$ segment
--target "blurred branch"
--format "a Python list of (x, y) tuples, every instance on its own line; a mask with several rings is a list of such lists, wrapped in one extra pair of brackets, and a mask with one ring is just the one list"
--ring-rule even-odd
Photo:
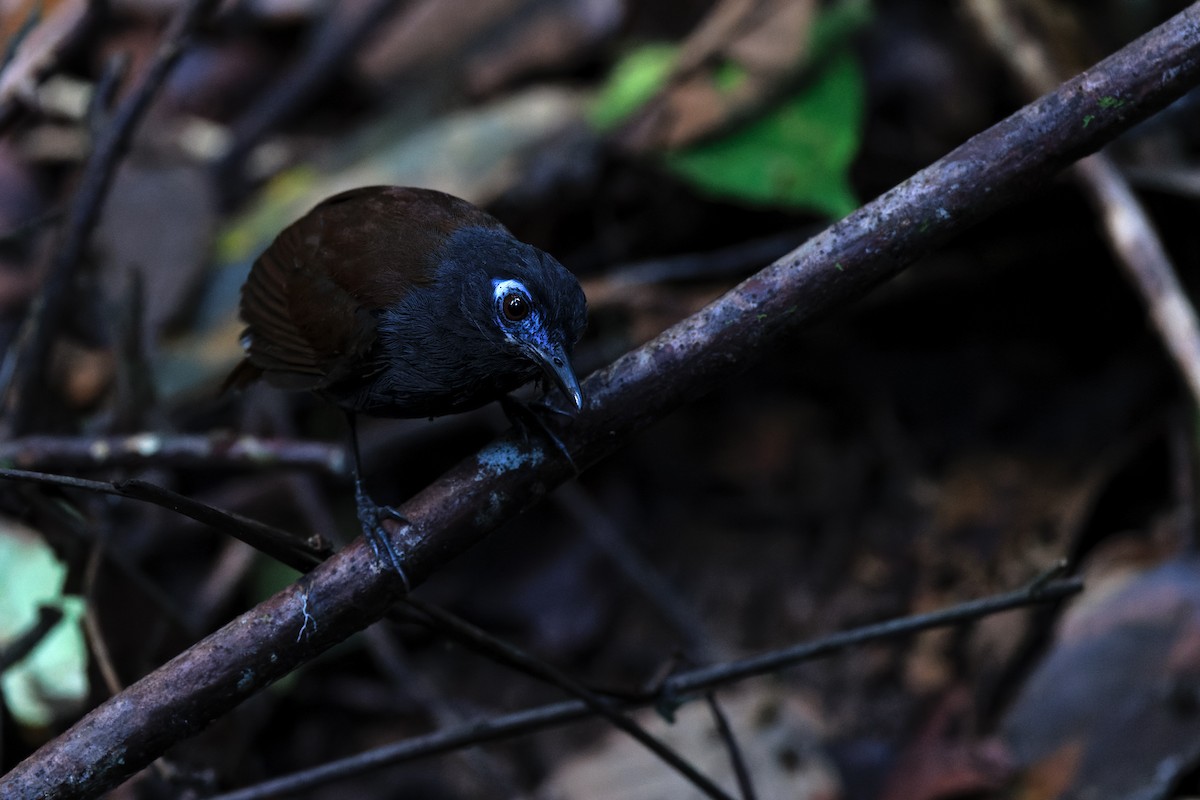
[(757, 271), (760, 266), (783, 256), (800, 245), (819, 229), (803, 229), (749, 240), (717, 250), (679, 255), (636, 262), (606, 270), (603, 275), (589, 281), (585, 285), (589, 308), (631, 303), (650, 285), (687, 281), (729, 281)]
[[(0, 71), (0, 130), (7, 129), (16, 117), (19, 110), (34, 96), (38, 83), (57, 68), (75, 43), (86, 39), (85, 32), (103, 15), (102, 3), (77, 1), (56, 3), (50, 13), (44, 16), (36, 8), (31, 10), (20, 31), (7, 44), (3, 67)], [(6, 7), (4, 14), (15, 13), (10, 7)]]
[(736, 736), (714, 692), (710, 691), (705, 693), (706, 702), (714, 719), (714, 724), (729, 753), (731, 764), (737, 780), (742, 800), (756, 800), (757, 794), (754, 788), (753, 781), (741, 748), (737, 741)]
[(1109, 244), (1127, 276), (1140, 293), (1154, 327), (1188, 388), (1194, 407), (1200, 408), (1200, 326), (1195, 309), (1180, 282), (1175, 269), (1150, 218), (1114, 161), (1101, 152), (1082, 160), (1072, 168), (1073, 175), (1082, 185), (1100, 215)]
[(345, 14), (330, 3), (325, 24), (318, 31), (311, 46), (305, 49), (306, 57), (294, 68), (288, 70), (277, 86), (267, 92), (265, 98), (233, 126), (231, 143), (215, 167), (218, 183), (230, 202), (242, 193), (247, 182), (243, 173), (246, 159), (264, 137), (293, 116), (338, 74), (339, 67), (376, 32), (388, 18), (406, 4), (406, 0), (374, 0), (353, 19), (345, 20)]
[[(1194, 407), (1200, 408), (1200, 321), (1177, 276), (1176, 271), (1149, 216), (1116, 163), (1106, 154), (1098, 153), (1078, 161), (1069, 171), (1087, 195), (1101, 218), (1110, 248), (1129, 279), (1140, 293), (1156, 331), (1188, 387)], [(1061, 78), (1043, 43), (1023, 26), (1011, 3), (1001, 0), (968, 0), (965, 7), (995, 51), (1018, 77), (1031, 95), (1046, 91), (1058, 84)], [(1119, 104), (1125, 99), (1118, 95), (1111, 95), (1108, 102)]]
[(316, 469), (340, 476), (347, 475), (347, 461), (344, 447), (327, 443), (240, 435), (176, 435), (144, 433), (124, 436), (72, 436), (32, 435), (0, 442), (0, 462), (31, 470), (62, 470), (67, 471), (117, 467), (139, 468), (151, 466), (159, 467), (229, 469), (266, 469), (293, 468)]
[(743, 679), (766, 674), (866, 642), (906, 635), (931, 628), (957, 624), (1025, 605), (1057, 601), (1081, 590), (1083, 586), (1081, 579), (1073, 578), (1032, 584), (1009, 593), (967, 602), (942, 611), (899, 619), (831, 635), (818, 640), (736, 661), (697, 669), (668, 678), (654, 695), (656, 703), (677, 701), (692, 694)]
[(110, 695), (118, 694), (123, 687), (100, 623), (98, 609), (95, 600), (99, 571), (107, 545), (108, 536), (104, 535), (97, 538), (93, 543), (86, 562), (83, 581), (83, 595), (85, 602), (83, 624), (86, 636), (92, 652), (93, 660)]
[(9, 480), (68, 488), (144, 501), (170, 510), (205, 524), (234, 537), (275, 559), (303, 573), (331, 554), (332, 548), (322, 537), (314, 535), (303, 539), (288, 532), (246, 517), (209, 506), (167, 489), (141, 480), (133, 479), (116, 482), (98, 481), (31, 471), (0, 468), (0, 480)]
[(19, 243), (30, 237), (44, 227), (58, 224), (64, 218), (64, 213), (58, 209), (52, 209), (20, 223), (9, 229), (0, 232), (0, 246)]
[(625, 534), (602, 506), (597, 502), (575, 481), (563, 485), (554, 495), (553, 501), (568, 514), (593, 546), (607, 558), (618, 573), (655, 608), (663, 619), (681, 639), (686, 656), (693, 663), (710, 663), (727, 657), (729, 648), (717, 641), (695, 610), (686, 603), (667, 579), (650, 561), (634, 548)]
[[(765, 672), (757, 667), (766, 662), (774, 665), (771, 672), (870, 642), (906, 636), (935, 628), (958, 625), (998, 613), (1037, 604), (1058, 602), (1080, 591), (1083, 584), (1077, 579), (1050, 582), (1034, 592), (1028, 587), (940, 610), (853, 629), (790, 648), (727, 664), (676, 674), (669, 683), (673, 688), (617, 703), (616, 708), (630, 709), (680, 701), (674, 690), (687, 685), (689, 694), (709, 691)], [(479, 720), (383, 746), (367, 752), (214, 797), (209, 800), (262, 800), (316, 787), (372, 770), (485, 743), (512, 738), (583, 719), (591, 714), (583, 700), (572, 700), (521, 711), (487, 720)]]
[(8, 354), (7, 358), (16, 358), (5, 389), (4, 404), (8, 412), (7, 426), (9, 435), (24, 433), (31, 428), (40, 393), (37, 388), (43, 383), (50, 349), (66, 308), (75, 273), (82, 259), (116, 169), (138, 124), (199, 23), (218, 6), (220, 0), (190, 0), (173, 18), (153, 59), (115, 112), (111, 121), (100, 135), (84, 168), (68, 214), (61, 244), (54, 257), (42, 288), (30, 311), (14, 353)]
[[(1196, 4), (1063, 86), (979, 135), (750, 278), (704, 309), (584, 381), (585, 410), (556, 431), (578, 466), (591, 466), (677, 407), (724, 383), (805, 323), (855, 299), (988, 214), (1023, 197), (1071, 163), (1178, 98), (1200, 81), (1200, 4)], [(105, 791), (249, 696), (386, 614), (398, 589), (395, 573), (379, 564), (361, 538), (293, 584), (231, 622), (97, 708), (0, 779), (0, 796), (81, 798)], [(399, 509), (412, 524), (390, 530), (414, 586), (573, 474), (565, 458), (510, 432), (445, 474)], [(674, 679), (668, 683), (678, 690), (695, 690)]]
[(30, 653), (61, 620), (64, 615), (61, 609), (54, 606), (44, 605), (39, 607), (37, 620), (25, 631), (0, 651), (0, 674), (4, 673), (8, 668), (17, 663)]

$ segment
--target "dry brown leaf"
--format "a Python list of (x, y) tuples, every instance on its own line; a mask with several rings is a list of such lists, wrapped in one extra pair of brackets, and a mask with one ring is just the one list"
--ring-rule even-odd
[[(716, 6), (684, 43), (677, 63), (664, 88), (621, 127), (614, 137), (622, 146), (637, 151), (678, 148), (713, 135), (748, 116), (783, 90), (805, 61), (816, 4), (810, 0), (724, 0)], [(732, 67), (741, 73), (733, 85), (723, 85), (721, 73)]]
[(1121, 798), (1166, 787), (1200, 760), (1200, 713), (1196, 698), (1200, 677), (1200, 560), (1191, 556), (1172, 559), (1115, 583), (1101, 582), (1098, 599), (1089, 599), (1090, 588), (1064, 618), (1053, 647), (1026, 684), (1002, 725), (1002, 736), (1025, 771), (1018, 791), (1029, 797), (1092, 797)]

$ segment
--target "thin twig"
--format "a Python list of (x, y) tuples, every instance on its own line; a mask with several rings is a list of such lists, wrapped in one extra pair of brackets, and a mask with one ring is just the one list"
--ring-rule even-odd
[[(702, 310), (584, 380), (585, 409), (556, 431), (577, 465), (585, 469), (611, 454), (652, 423), (728, 381), (807, 323), (862, 296), (925, 254), (1002, 207), (1026, 197), (1064, 167), (1180, 97), (1200, 80), (1200, 5), (1193, 5), (1079, 76), (977, 136), (753, 276)], [(0, 778), (0, 796), (80, 798), (99, 795), (258, 691), (388, 613), (399, 589), (394, 571), (381, 570), (369, 546), (360, 538), (308, 574), (216, 631), (91, 712)], [(450, 470), (398, 509), (412, 524), (388, 527), (393, 545), (404, 554), (406, 571), (414, 586), (574, 474), (564, 458), (511, 431)], [(1124, 99), (1119, 108), (1102, 100), (1113, 96)]]
[(97, 141), (103, 137), (105, 124), (109, 119), (109, 110), (127, 70), (130, 59), (127, 53), (118, 52), (108, 58), (95, 85), (85, 111), (85, 121), (88, 132), (92, 140)]
[[(106, 3), (94, 2), (54, 3), (52, 10), (21, 39), (0, 72), (0, 131), (7, 132), (19, 113), (35, 96), (38, 83), (57, 69), (68, 57), (68, 51), (88, 39), (87, 34), (104, 14), (100, 9)], [(6, 6), (5, 15), (11, 14), (12, 6)]]
[(1129, 279), (1140, 293), (1154, 327), (1188, 388), (1194, 407), (1200, 408), (1200, 324), (1196, 311), (1178, 278), (1177, 273), (1146, 211), (1112, 159), (1103, 152), (1079, 161), (1072, 169), (1100, 214), (1110, 246)]
[(28, 35), (42, 21), (42, 10), (40, 3), (27, 9), (25, 17), (3, 46), (3, 52), (0, 56), (0, 73), (8, 68), (14, 59), (18, 49), (25, 40)]
[[(467, 717), (462, 708), (462, 697), (456, 693), (453, 699), (447, 699), (443, 690), (434, 683), (433, 676), (413, 667), (396, 635), (395, 626), (375, 625), (364, 631), (367, 646), (378, 669), (387, 677), (395, 696), (402, 697), (414, 704), (440, 728), (462, 724)], [(471, 747), (458, 754), (464, 766), (472, 771), (475, 784), (487, 787), (489, 796), (520, 799), (522, 793), (514, 780), (511, 762), (502, 761), (497, 755)]]
[(114, 174), (136, 127), (198, 25), (219, 4), (220, 0), (192, 0), (174, 16), (155, 57), (116, 111), (111, 122), (100, 137), (84, 169), (70, 208), (61, 244), (52, 262), (40, 294), (30, 311), (23, 334), (18, 340), (22, 344), (6, 393), (9, 435), (20, 434), (29, 430), (39, 402), (36, 389), (42, 380), (50, 349), (66, 308), (74, 276), (82, 259)]
[[(124, 687), (118, 672), (100, 622), (99, 610), (95, 599), (97, 582), (101, 563), (105, 560), (109, 537), (108, 531), (104, 530), (93, 541), (85, 567), (83, 586), (83, 595), (85, 604), (83, 623), (86, 636), (92, 652), (93, 659), (110, 696), (120, 693)], [(166, 775), (161, 757), (153, 762), (152, 767), (162, 780)]]
[[(105, 549), (104, 554), (110, 565), (117, 570), (121, 579), (129, 586), (137, 590), (159, 610), (165, 618), (183, 634), (192, 637), (202, 635), (203, 629), (196, 629), (190, 626), (186, 614), (175, 602), (174, 598), (151, 580), (123, 549)], [(30, 491), (23, 493), (32, 510), (39, 518), (44, 517), (75, 540), (89, 548), (95, 545), (104, 533), (77, 506), (49, 493)]]
[(645, 292), (649, 286), (668, 283), (703, 281), (736, 281), (755, 271), (764, 263), (768, 263), (793, 250), (819, 230), (813, 229), (786, 232), (750, 240), (713, 251), (686, 254), (647, 260), (621, 265), (606, 271), (602, 276), (584, 282), (590, 310), (625, 303)]
[(89, 553), (84, 573), (83, 594), (85, 603), (84, 620), (84, 627), (94, 658), (95, 663), (110, 695), (116, 695), (124, 688), (115, 667), (100, 624), (95, 599), (95, 591), (100, 565), (103, 560), (107, 542), (107, 535), (100, 535), (93, 543)]
[(674, 587), (649, 561), (630, 544), (629, 539), (618, 527), (608, 514), (574, 481), (561, 486), (553, 496), (554, 502), (567, 513), (582, 530), (590, 542), (605, 555), (626, 581), (646, 598), (681, 638), (686, 649), (686, 655), (694, 663), (709, 663), (727, 657), (726, 648), (720, 646), (695, 611), (682, 600)]
[(63, 618), (63, 611), (55, 606), (44, 605), (39, 607), (37, 620), (33, 625), (0, 651), (0, 674), (4, 673), (7, 669), (27, 656)]
[(1031, 604), (1057, 601), (1081, 590), (1083, 585), (1079, 578), (1051, 582), (1041, 586), (1030, 586), (1005, 594), (961, 604), (945, 611), (881, 623), (826, 637), (820, 640), (725, 664), (702, 668), (668, 678), (656, 694), (659, 702), (680, 698), (732, 681), (769, 673), (843, 649), (870, 641), (908, 635), (922, 630), (964, 622), (986, 615)]
[[(209, 800), (260, 800), (314, 788), (369, 771), (488, 742), (508, 739), (586, 718), (592, 713), (583, 700), (572, 700), (538, 707), (490, 719), (476, 721), (386, 745), (373, 750), (215, 797)], [(905, 636), (931, 629), (961, 624), (994, 614), (1036, 604), (1058, 602), (1080, 591), (1083, 585), (1077, 578), (1050, 583), (1035, 593), (1026, 588), (936, 611), (854, 629), (780, 651), (800, 655), (792, 659), (774, 658), (771, 652), (750, 660), (772, 659), (783, 668), (869, 642)], [(695, 670), (676, 675), (673, 680), (695, 692), (706, 691), (737, 682), (758, 673), (737, 668), (740, 661), (714, 669)], [(647, 694), (635, 700), (623, 701), (616, 707), (627, 709), (660, 704), (670, 698), (659, 694)]]
[(331, 554), (332, 548), (321, 536), (301, 537), (244, 516), (212, 507), (172, 491), (141, 480), (132, 479), (114, 483), (31, 471), (0, 468), (0, 479), (55, 486), (139, 500), (171, 510), (233, 536), (277, 560), (302, 572), (306, 572)]
[(752, 778), (746, 763), (743, 752), (737, 741), (736, 736), (729, 723), (728, 719), (718, 701), (714, 691), (705, 692), (705, 699), (713, 717), (717, 732), (726, 746), (735, 775), (737, 779), (742, 800), (756, 800), (757, 795), (754, 788)]
[(497, 638), (443, 609), (421, 602), (410, 597), (405, 602), (433, 620), (441, 630), (477, 649), (481, 650), (500, 663), (514, 665), (523, 672), (537, 676), (576, 697), (592, 712), (599, 715), (642, 745), (707, 796), (721, 800), (734, 800), (725, 791), (672, 748), (652, 735), (630, 717), (622, 712), (610, 701), (601, 697), (550, 663), (532, 656), (509, 642)]

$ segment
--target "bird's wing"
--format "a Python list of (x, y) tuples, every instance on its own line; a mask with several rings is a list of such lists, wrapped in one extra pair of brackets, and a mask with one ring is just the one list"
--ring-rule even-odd
[(495, 219), (466, 202), (440, 192), (396, 187), (364, 187), (332, 196), (282, 232), (254, 264), (242, 292), (241, 310), (246, 326), (248, 361), (276, 385), (298, 389), (319, 389), (350, 377), (365, 377), (377, 368), (370, 359), (376, 338), (376, 310), (401, 302), (406, 293), (431, 282), (442, 243), (454, 230), (465, 225), (500, 227)]

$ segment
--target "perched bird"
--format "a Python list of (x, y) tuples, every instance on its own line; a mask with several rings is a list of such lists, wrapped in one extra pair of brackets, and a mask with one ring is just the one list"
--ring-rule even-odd
[(407, 583), (400, 558), (380, 526), (387, 516), (406, 522), (394, 509), (374, 503), (363, 488), (354, 415), (410, 418), (431, 417), (470, 410), (501, 398), (532, 379), (545, 378), (562, 391), (576, 410), (584, 401), (569, 358), (586, 325), (586, 298), (576, 278), (550, 255), (517, 240), (494, 218), (463, 199), (427, 189), (375, 186), (350, 190), (327, 199), (284, 230), (256, 260), (242, 289), (240, 311), (246, 326), (241, 341), (245, 354), (224, 385), (240, 388), (260, 378), (277, 387), (311, 391), (344, 409), (351, 429), (358, 515), (364, 533), (382, 561), (384, 556)]

